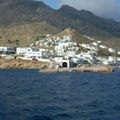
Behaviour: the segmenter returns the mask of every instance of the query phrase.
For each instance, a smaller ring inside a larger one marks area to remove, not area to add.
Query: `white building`
[[[80,46],[84,48],[92,50],[94,47],[88,44],[81,44]]]
[[[68,51],[64,54],[66,55],[64,56],[73,57],[76,55],[76,51]]]
[[[79,59],[79,61],[84,61],[82,62],[86,61],[91,64],[93,64],[94,61],[95,63],[95,58],[93,54],[92,55],[89,51],[87,52],[80,52],[82,53],[75,56],[75,57]]]
[[[93,42],[92,44],[97,47],[99,44],[98,42]]]
[[[32,49],[30,48],[16,48],[16,54],[19,55],[24,55],[28,52],[32,52]]]
[[[31,48],[17,48],[16,50],[16,54],[20,56],[26,57],[27,58],[38,59],[42,58],[44,53],[45,53],[46,50],[45,49]]]
[[[55,50],[57,54],[57,55],[62,56],[64,54],[64,50],[65,51],[63,46],[55,46]]]
[[[103,49],[107,49],[107,46],[103,45],[98,46]]]
[[[7,52],[7,49],[9,48],[5,47],[0,47],[0,52]]]
[[[119,50],[117,54],[120,55],[120,51]]]
[[[71,41],[72,39],[72,37],[68,35],[66,35],[62,38],[67,41]]]
[[[108,51],[112,53],[115,53],[115,50],[113,48],[109,48]]]
[[[71,60],[66,60],[62,58],[64,57],[56,57],[53,59],[55,63],[59,65],[59,67],[66,68],[68,68],[72,67],[72,64]]]

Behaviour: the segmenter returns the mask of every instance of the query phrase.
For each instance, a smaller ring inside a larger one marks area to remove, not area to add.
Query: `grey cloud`
[[[80,10],[83,9],[88,10],[96,14],[97,15],[108,18],[118,20],[120,21],[120,11],[119,13],[120,6],[120,2],[119,4],[118,0],[61,0],[61,4],[60,2],[61,6],[62,4],[66,4],[76,8]]]

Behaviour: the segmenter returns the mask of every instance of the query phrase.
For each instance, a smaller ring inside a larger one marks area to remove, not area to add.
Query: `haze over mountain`
[[[120,6],[120,1],[118,0],[57,0],[58,4],[59,6],[63,4],[66,4],[71,6],[79,10],[86,9],[84,10],[88,10],[99,16],[106,18],[113,19],[119,21],[120,21],[120,16],[119,12]],[[47,1],[49,1],[48,4],[50,4],[51,6],[50,1],[51,1],[52,4],[52,1],[56,1],[56,0],[42,0],[45,1],[47,4]],[[52,7],[54,7],[53,5]]]
[[[0,25],[1,29],[7,27],[11,25],[23,25],[27,23],[31,23],[29,24],[36,23],[45,22],[49,25],[60,30],[65,30],[63,29],[70,28],[76,30],[78,33],[88,35],[92,37],[106,41],[116,42],[120,42],[120,23],[115,21],[106,19],[99,17],[88,11],[84,10],[82,10],[80,11],[67,5],[63,5],[60,9],[56,10],[53,9],[48,6],[42,2],[38,1],[26,0],[0,0]]]

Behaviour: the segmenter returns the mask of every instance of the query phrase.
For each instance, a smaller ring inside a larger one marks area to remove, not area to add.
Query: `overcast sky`
[[[107,18],[114,19],[120,21],[120,0],[41,0],[46,3],[52,7],[55,8],[59,8],[61,5],[66,4],[78,9],[79,10],[83,9],[88,10],[94,13],[99,16],[101,16]]]

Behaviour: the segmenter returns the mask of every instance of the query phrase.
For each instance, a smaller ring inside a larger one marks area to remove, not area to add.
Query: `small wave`
[[[105,115],[107,113],[103,110],[97,110],[93,112],[90,113],[94,115],[96,114],[97,115]]]
[[[6,96],[13,97],[16,95],[13,93],[7,93]]]
[[[59,106],[48,106],[44,108],[44,111],[64,111],[65,109]]]
[[[54,120],[50,118],[51,117],[43,116],[34,116],[29,119],[30,120]]]
[[[32,110],[25,108],[23,109],[21,110],[23,111],[28,112],[32,112],[30,111]]]
[[[61,113],[63,114],[57,114],[55,117],[68,118],[73,118],[71,116],[66,113]]]
[[[114,110],[119,111],[120,111],[120,105],[117,105],[113,107]]]

